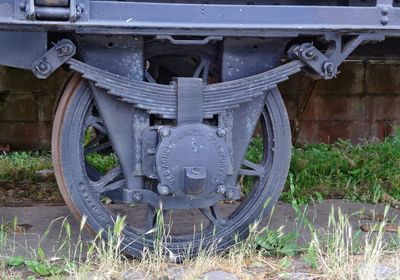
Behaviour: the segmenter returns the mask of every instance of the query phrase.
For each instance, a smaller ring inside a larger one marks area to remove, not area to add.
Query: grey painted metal
[[[217,128],[199,123],[185,124],[170,128],[171,134],[166,137],[162,137],[158,146],[156,154],[156,164],[159,180],[159,184],[163,186],[168,186],[170,193],[174,195],[174,198],[186,199],[190,205],[190,200],[197,199],[210,202],[209,206],[215,204],[214,196],[218,196],[217,201],[221,198],[217,191],[217,186],[226,184],[226,177],[229,171],[230,159],[227,146],[224,137],[219,137],[216,132]],[[240,194],[239,188],[236,193]]]
[[[16,32],[0,31],[0,65],[9,66],[24,69],[31,69],[33,63],[47,51],[47,32]],[[29,46],[29,49],[26,47]]]
[[[372,7],[354,6],[349,7],[341,6],[321,6],[257,5],[185,4],[147,3],[111,1],[87,1],[81,5],[77,2],[78,12],[83,17],[76,22],[38,21],[25,20],[21,17],[19,8],[13,13],[15,7],[20,7],[20,2],[12,0],[3,0],[2,7],[4,11],[0,13],[0,29],[8,29],[74,31],[81,33],[98,33],[145,34],[191,35],[246,36],[296,36],[300,34],[321,34],[329,31],[342,32],[381,32],[386,35],[399,36],[400,25],[399,8],[392,6],[392,1],[384,0],[377,0],[377,6]]]
[[[59,7],[36,7],[35,10],[35,18],[39,20],[68,20],[70,17],[70,10],[69,8]]]
[[[48,77],[56,70],[68,60],[74,56],[76,52],[76,47],[69,39],[64,39],[60,41],[53,47],[42,56],[33,63],[31,69],[37,78],[44,79]]]
[[[124,189],[124,198],[128,198],[125,202],[132,202],[131,190],[143,188],[143,181],[141,165],[141,142],[143,130],[148,126],[149,116],[142,110],[133,108],[130,104],[123,102],[108,95],[102,88],[98,87],[91,83],[91,88],[102,119],[108,132],[110,140],[121,165],[126,182]],[[81,49],[81,54],[85,61],[91,65],[114,72],[120,77],[124,77],[133,80],[143,80],[143,58],[142,54],[143,44],[142,38],[130,37],[123,37],[117,36],[113,37],[101,36],[84,36],[77,38],[78,45]],[[118,55],[120,59],[116,60],[114,55]],[[109,47],[112,42],[112,49]]]
[[[83,63],[75,59],[71,59],[67,62],[72,69],[81,73],[85,79],[95,82],[96,87],[105,89],[108,93],[117,97],[126,102],[134,104],[139,108],[144,109],[150,114],[158,114],[163,116],[164,118],[175,119],[177,114],[177,97],[176,93],[177,89],[176,84],[168,85],[153,84],[145,82],[130,80],[120,76]],[[274,88],[277,83],[287,80],[290,75],[300,72],[304,63],[298,61],[294,61],[270,70],[253,76],[224,83],[205,85],[203,87],[204,99],[203,114],[204,118],[212,117],[212,115],[221,113],[228,109],[236,108],[242,103],[246,103],[259,96],[263,95],[264,91]]]
[[[187,123],[201,123],[203,119],[203,80],[198,78],[177,78],[176,81],[177,102],[176,106],[177,110],[177,125],[181,125]]]
[[[58,178],[68,190],[68,201],[83,214],[88,214],[89,224],[96,229],[112,226],[109,213],[101,204],[100,197],[104,195],[118,203],[144,203],[149,205],[144,224],[146,230],[154,228],[157,207],[164,210],[199,208],[209,222],[207,238],[211,238],[211,227],[218,228],[225,247],[232,243],[234,234],[245,235],[249,225],[264,209],[265,200],[276,201],[283,185],[289,167],[290,139],[288,118],[276,85],[302,70],[307,71],[313,78],[333,79],[338,72],[338,67],[361,43],[381,41],[390,36],[400,37],[400,8],[388,0],[377,0],[376,5],[372,2],[331,0],[311,1],[315,5],[299,4],[293,0],[288,0],[279,6],[266,2],[256,1],[255,5],[246,5],[241,1],[212,0],[209,4],[182,0],[177,3],[161,3],[157,1],[43,0],[3,0],[0,4],[0,58],[0,64],[32,70],[38,78],[46,78],[65,62],[86,80],[77,84],[77,93],[67,90],[68,100],[60,103],[65,106],[58,114],[58,121],[64,132],[55,139],[62,147],[56,159],[64,171],[58,173]],[[219,217],[217,207],[221,200],[237,200],[241,199],[240,176],[250,176],[255,186],[234,213],[225,219]],[[87,154],[94,153],[115,153],[119,163],[103,175],[86,161]],[[255,163],[246,159],[246,152],[259,120],[262,129],[263,149],[262,161]],[[169,77],[165,84],[156,84],[158,78],[150,73],[151,61],[162,62],[162,55],[182,56],[186,58],[164,64]],[[128,228],[124,239],[130,251],[136,252],[149,242],[130,239],[136,236]],[[187,236],[172,237],[173,251],[178,251]],[[28,50],[18,44],[33,40],[33,47]],[[212,70],[220,73],[213,83],[209,83]],[[86,143],[86,133],[90,127],[95,135]],[[145,54],[145,43],[150,41],[149,54]],[[62,139],[65,134],[71,139]]]
[[[69,7],[70,0],[36,0],[34,1],[35,5],[40,6],[57,7]]]

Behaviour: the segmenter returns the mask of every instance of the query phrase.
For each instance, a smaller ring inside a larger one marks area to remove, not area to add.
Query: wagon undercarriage
[[[188,247],[194,255],[200,248],[216,242],[221,250],[232,244],[236,236],[245,237],[250,223],[271,210],[283,187],[289,166],[291,142],[288,118],[277,85],[302,70],[313,79],[334,79],[339,72],[338,68],[361,44],[381,42],[386,39],[395,45],[400,32],[400,10],[395,2],[386,0],[370,1],[316,1],[313,6],[307,1],[289,1],[275,5],[270,1],[185,1],[171,3],[156,1],[31,0],[25,1],[2,0],[0,4],[0,65],[29,69],[40,79],[46,78],[59,67],[68,67],[75,72],[61,99],[54,122],[52,149],[57,180],[67,204],[76,216],[87,215],[89,228],[96,231],[112,227],[116,214],[128,215],[128,224],[124,233],[124,251],[139,256],[145,247],[153,247],[156,236],[154,232],[161,215],[168,225],[171,236],[167,251],[177,255]],[[181,215],[193,215],[193,232],[182,232]],[[109,168],[103,171],[95,167],[98,158],[112,161]],[[257,156],[251,153],[255,145],[260,145],[262,153]],[[377,54],[373,46],[367,52]],[[398,56],[395,48],[391,56]]]

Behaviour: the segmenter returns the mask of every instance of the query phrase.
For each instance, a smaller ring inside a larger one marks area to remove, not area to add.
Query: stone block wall
[[[60,70],[55,73],[47,80],[37,80],[30,71],[26,71],[5,67],[0,67],[0,146],[5,146],[9,145],[12,149],[46,149],[50,148],[52,123],[55,106],[60,95],[61,90],[70,74],[64,70]]]
[[[301,73],[279,86],[285,100],[291,121],[293,133],[293,137],[297,143],[333,142],[338,139],[349,139],[353,142],[358,142],[362,139],[380,139],[392,133],[393,125],[400,124],[400,81],[397,77],[397,70],[400,70],[400,62],[378,62],[348,61],[339,68],[341,72],[338,78],[328,81],[313,81]],[[71,74],[61,69],[55,73],[47,80],[37,80],[30,72],[0,66],[0,145],[10,145],[11,149],[37,149],[50,147],[52,119],[60,94]]]
[[[337,78],[329,81],[313,81],[302,74],[298,74],[280,86],[286,103],[291,121],[294,140],[299,143],[309,143],[324,142],[331,143],[339,139],[348,139],[356,143],[366,139],[370,140],[381,139],[393,132],[393,126],[400,124],[400,80],[396,76],[400,66],[400,62],[376,62],[350,61],[343,64],[340,68],[341,72]]]

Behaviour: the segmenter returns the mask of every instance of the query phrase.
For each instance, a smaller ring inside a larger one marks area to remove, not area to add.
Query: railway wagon
[[[385,0],[207,0],[159,0],[0,0],[0,65],[30,70],[39,79],[45,79],[61,66],[74,73],[64,90],[55,115],[52,139],[52,155],[57,182],[68,207],[77,218],[86,217],[88,228],[95,233],[112,228],[118,215],[126,215],[127,224],[123,232],[123,251],[138,257],[145,248],[154,249],[159,223],[162,219],[168,232],[167,253],[179,257],[184,251],[195,256],[199,249],[213,244],[221,251],[248,235],[249,225],[269,213],[280,195],[287,176],[291,150],[291,135],[287,113],[278,88],[279,83],[300,71],[314,79],[333,79],[340,74],[340,66],[360,45],[365,58],[379,56],[396,58],[399,52],[397,39],[400,35],[400,14],[399,1]],[[114,162],[108,170],[101,170],[94,164],[97,157]],[[260,145],[262,153],[255,156],[248,151],[255,145]]]

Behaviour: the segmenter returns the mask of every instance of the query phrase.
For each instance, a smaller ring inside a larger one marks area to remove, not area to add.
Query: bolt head
[[[51,66],[48,62],[42,61],[36,66],[37,71],[42,74],[48,74],[51,70]]]
[[[325,62],[323,66],[325,73],[329,74],[333,74],[335,70],[335,65],[331,62]]]
[[[312,50],[307,50],[304,55],[306,59],[313,59],[316,55],[315,50],[311,49]]]
[[[216,192],[219,194],[224,194],[226,191],[226,186],[221,184],[222,185],[218,185],[216,189]]]
[[[142,201],[143,199],[143,195],[140,193],[137,192],[133,194],[133,197],[134,201]]]
[[[168,186],[164,185],[158,185],[157,188],[158,193],[163,196],[165,196],[169,194],[170,192],[170,190]]]
[[[59,47],[61,48],[58,48],[58,51],[60,55],[64,55],[66,56],[72,54],[74,48],[73,47],[70,43],[66,43],[63,45]]]
[[[44,71],[46,71],[48,67],[47,68],[47,64],[43,63],[40,63],[39,66],[39,70]]]
[[[225,137],[226,135],[226,129],[222,128],[217,128],[216,131],[217,136],[220,137]]]
[[[25,1],[21,1],[19,5],[19,9],[24,12],[26,11],[26,2]]]
[[[160,127],[158,130],[158,131],[162,138],[163,137],[169,137],[171,133],[170,129],[166,127]]]
[[[226,191],[225,195],[227,199],[233,199],[234,195],[234,194],[233,190],[230,190]]]
[[[380,21],[382,25],[387,25],[389,22],[389,17],[387,16],[382,16],[381,21]]]
[[[381,14],[384,16],[388,15],[389,11],[389,8],[387,7],[383,7],[381,10]]]

